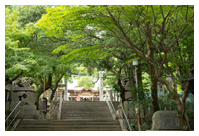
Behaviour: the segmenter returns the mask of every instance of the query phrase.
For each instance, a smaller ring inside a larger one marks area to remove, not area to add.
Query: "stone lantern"
[[[36,94],[34,88],[34,86],[32,86],[32,82],[33,83],[31,78],[29,77],[24,77],[19,79],[21,80],[19,81],[15,81],[14,84],[12,98],[12,102],[11,107],[14,107],[19,101],[19,96],[23,95],[23,94],[27,95],[27,98],[22,100],[21,106],[24,107],[21,109],[23,109],[22,113],[21,113],[24,119],[33,119],[38,118],[38,116],[39,112],[36,109],[35,101],[36,99]]]

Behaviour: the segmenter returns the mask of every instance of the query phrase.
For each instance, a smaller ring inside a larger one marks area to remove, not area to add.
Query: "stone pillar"
[[[92,101],[94,101],[94,97],[92,97]]]
[[[64,100],[67,101],[68,101],[68,93],[67,84],[67,80],[65,84],[64,96]]]
[[[108,90],[110,91],[110,100],[113,101],[112,90],[113,89]]]
[[[71,97],[71,102],[72,100],[72,95]]]
[[[103,71],[99,71],[99,79],[100,83],[99,87],[100,93],[100,101],[103,101],[103,78],[102,80],[103,75]]]
[[[97,95],[96,97],[96,102],[97,100]]]
[[[117,102],[118,100],[118,91],[116,94]]]

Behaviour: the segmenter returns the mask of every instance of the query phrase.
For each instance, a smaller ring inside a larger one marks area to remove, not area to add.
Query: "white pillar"
[[[116,94],[117,102],[118,100],[118,91]]]
[[[69,101],[68,94],[68,87],[67,86],[68,80],[66,80],[66,84],[64,81],[63,79],[63,83],[65,83],[64,98],[65,101]],[[65,73],[68,74],[68,71]]]
[[[67,101],[68,101],[68,95],[67,82],[65,83],[66,87],[65,85],[64,96],[64,100]]]
[[[113,101],[112,90],[113,89],[108,90],[110,91],[110,100]]]
[[[103,101],[103,78],[102,80],[103,75],[103,71],[99,71],[99,77],[100,83],[99,87],[100,93],[100,101]]]

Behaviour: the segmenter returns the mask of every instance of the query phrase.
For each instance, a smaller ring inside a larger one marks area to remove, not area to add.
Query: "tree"
[[[182,50],[183,44],[178,44],[183,35],[186,31],[188,32],[185,37],[193,42],[193,36],[188,30],[193,31],[194,7],[192,6],[177,6],[179,5],[171,6],[134,6],[96,6],[92,5],[90,6],[56,6],[52,9],[48,9],[48,14],[44,15],[41,21],[39,21],[40,25],[49,30],[48,35],[59,37],[69,35],[72,37],[75,42],[80,42],[85,32],[81,30],[89,27],[99,31],[109,31],[112,37],[117,38],[119,42],[136,53],[137,56],[149,64],[152,83],[156,84],[156,80],[165,84],[168,90],[177,95],[177,80],[182,81],[181,84],[183,87],[185,92],[182,100],[176,95],[175,100],[177,106],[179,122],[183,130],[190,130],[185,119],[185,102],[188,92],[189,77],[193,74],[193,59],[192,55],[185,55],[183,61],[181,60],[175,64],[176,60],[170,57],[179,58],[175,55],[173,50],[177,50],[177,48],[181,48],[180,53]],[[166,77],[169,73],[172,77],[173,85],[172,87],[166,79]],[[153,89],[153,95],[154,101],[157,105],[157,90]],[[189,51],[193,50],[193,44],[190,44]],[[182,70],[182,66],[186,66],[186,71]],[[155,58],[161,61],[156,62]]]
[[[78,81],[78,86],[80,87],[84,87],[86,89],[94,87],[95,84],[92,84],[92,83],[94,79],[94,78],[86,76],[82,76],[84,77],[80,77],[80,79]]]
[[[14,19],[18,17],[19,12],[17,11],[9,12],[11,11],[7,8],[5,12],[6,13],[5,18],[5,62],[5,74],[6,80],[5,85],[15,80],[19,77],[25,72],[29,72],[33,67],[33,65],[37,65],[37,63],[32,57],[33,54],[29,51],[31,49],[27,48],[20,48],[19,45],[19,41],[21,38],[22,37],[30,37],[30,36],[32,32],[31,31],[27,31],[32,27],[29,25],[27,25],[27,30],[23,29],[24,28],[20,28],[20,24]]]
[[[66,40],[54,38],[52,37],[48,37],[45,33],[36,23],[38,19],[42,16],[42,14],[46,12],[46,6],[10,6],[12,10],[6,9],[6,17],[5,22],[6,26],[6,32],[5,37],[6,43],[5,48],[6,61],[5,65],[6,71],[5,69],[6,84],[10,83],[15,80],[21,76],[28,76],[33,78],[36,89],[37,96],[36,100],[36,104],[38,104],[38,100],[39,96],[43,93],[44,76],[46,76],[46,90],[50,88],[53,90],[50,100],[52,100],[53,97],[59,82],[64,75],[66,79],[69,76],[65,73],[72,67],[67,63],[59,62],[60,58],[58,53],[58,55],[51,54],[53,50],[62,44],[68,43]],[[52,87],[53,83],[55,83],[55,87]],[[25,10],[27,14],[23,14]],[[32,18],[29,17],[32,16]]]

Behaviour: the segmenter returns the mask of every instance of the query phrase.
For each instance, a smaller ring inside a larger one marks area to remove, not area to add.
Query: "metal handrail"
[[[113,116],[115,114],[116,112],[116,111],[110,98],[110,96],[108,92],[106,92],[106,101],[110,110]],[[122,115],[122,118],[123,122],[126,129],[127,131],[128,129],[127,130],[127,125],[128,125],[130,131],[132,131],[131,127],[128,120],[122,105],[121,101],[120,100],[120,104],[124,117],[126,118],[124,119]],[[124,122],[124,120],[126,120],[127,124]]]
[[[110,96],[108,92],[106,92],[106,101],[108,105],[110,110],[111,110],[112,115],[114,115],[116,112],[112,102],[110,99]]]
[[[58,118],[60,121],[61,116],[61,112],[62,104],[62,93],[60,93],[60,100],[59,107]]]
[[[10,124],[8,126],[8,122],[7,121],[8,121],[9,118],[15,110],[19,105],[21,102],[20,100],[18,103],[12,111],[8,116],[5,121],[5,124],[7,122],[7,127],[6,130],[8,129],[8,128],[12,123],[20,112],[20,110],[18,110],[17,114],[16,114]]]
[[[122,102],[120,100],[120,105],[122,109],[123,114],[128,125],[130,131],[132,131],[131,127],[128,120],[122,105]],[[125,125],[125,126],[128,131],[126,124]],[[123,116],[122,117],[123,119]]]
[[[7,126],[6,131],[12,123],[18,115],[20,112],[20,110],[19,110],[11,122],[11,123]]]

